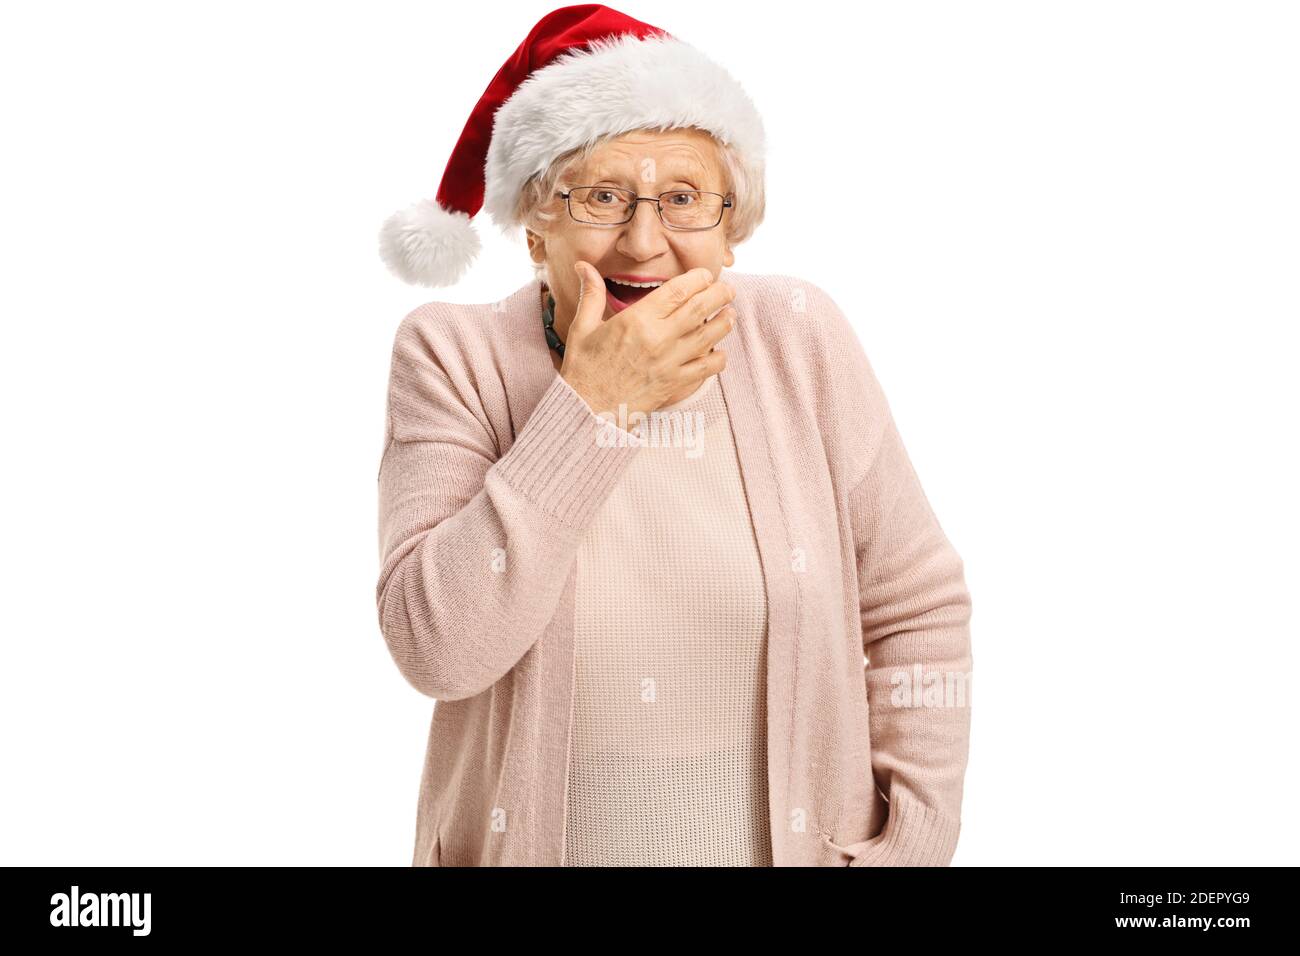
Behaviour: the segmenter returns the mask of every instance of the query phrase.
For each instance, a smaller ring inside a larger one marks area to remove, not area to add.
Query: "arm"
[[[554,615],[583,532],[640,446],[617,447],[608,436],[629,434],[597,416],[558,373],[506,454],[496,459],[494,441],[482,418],[459,397],[472,381],[466,370],[439,362],[427,334],[404,323],[395,348],[389,389],[388,438],[378,477],[381,568],[376,594],[380,627],[394,661],[407,681],[423,694],[444,701],[471,697],[492,686],[525,655]]]
[[[968,677],[972,668],[968,625],[971,605],[962,560],[947,539],[928,502],[888,409],[869,469],[849,494],[857,559],[863,647],[869,661],[866,673],[875,782],[890,802],[886,825],[849,866],[949,865],[957,844],[970,721]]]

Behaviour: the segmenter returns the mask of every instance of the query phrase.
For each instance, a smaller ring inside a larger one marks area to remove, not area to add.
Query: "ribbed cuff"
[[[948,866],[954,854],[960,829],[960,820],[949,817],[913,798],[907,790],[897,790],[889,805],[889,813],[884,830],[872,839],[866,849],[853,858],[848,865],[852,867],[897,866]]]
[[[586,527],[638,450],[648,444],[648,439],[620,428],[613,422],[597,415],[559,373],[543,394],[512,447],[493,467],[504,481],[546,513],[572,528]]]

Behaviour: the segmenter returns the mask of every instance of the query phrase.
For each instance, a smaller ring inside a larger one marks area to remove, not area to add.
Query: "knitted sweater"
[[[637,432],[648,439],[587,528],[577,556],[575,693],[565,824],[565,865],[770,865],[763,689],[766,611],[761,568],[726,409],[714,374],[688,397],[658,410]]]
[[[930,507],[869,362],[847,319],[823,289],[795,277],[723,271],[721,277],[737,288],[735,329],[720,344],[728,360],[717,381],[727,409],[761,565],[767,613],[764,683],[769,835],[774,866],[947,865],[956,847],[969,738],[970,600],[962,563]],[[435,701],[416,809],[413,865],[560,865],[564,858],[568,774],[575,701],[578,559],[587,531],[648,441],[597,415],[554,369],[542,330],[536,278],[499,302],[479,305],[427,302],[404,317],[394,338],[384,448],[378,476],[380,567],[376,593],[379,628],[395,664],[409,685]]]

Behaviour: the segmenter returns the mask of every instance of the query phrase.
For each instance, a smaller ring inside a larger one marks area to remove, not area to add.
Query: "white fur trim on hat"
[[[468,215],[464,213],[445,209],[434,200],[422,200],[390,216],[381,227],[379,237],[381,257],[393,273],[407,283],[434,287],[454,284],[466,272],[481,249],[480,239]]]
[[[529,76],[496,112],[487,156],[484,208],[501,229],[510,228],[518,198],[527,179],[544,171],[555,157],[604,135],[642,128],[700,127],[738,150],[746,163],[762,163],[765,143],[763,125],[753,102],[731,75],[692,46],[676,38],[656,35],[640,39],[630,33],[591,41],[587,49],[574,49]]]

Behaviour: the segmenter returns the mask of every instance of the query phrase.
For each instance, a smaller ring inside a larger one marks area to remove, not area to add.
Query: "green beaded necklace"
[[[550,348],[556,351],[559,356],[563,358],[565,346],[553,328],[555,303],[553,296],[548,291],[547,304],[543,312],[543,320],[544,332]]]

